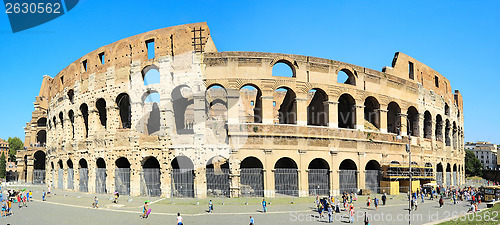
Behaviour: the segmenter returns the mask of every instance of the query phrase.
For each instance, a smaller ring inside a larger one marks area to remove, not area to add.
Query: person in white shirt
[[[177,215],[177,225],[183,225],[183,221],[182,223],[183,219],[182,217],[179,212]]]

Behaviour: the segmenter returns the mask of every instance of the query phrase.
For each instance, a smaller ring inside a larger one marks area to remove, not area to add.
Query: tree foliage
[[[475,156],[474,152],[469,150],[464,150],[466,151],[465,160],[465,172],[470,176],[481,176],[482,174],[483,165],[481,163],[479,159]]]
[[[0,159],[0,178],[5,178],[6,176],[6,158],[3,152],[2,153]]]
[[[14,162],[15,162],[16,158],[15,156],[17,152],[17,150],[22,150],[24,146],[24,145],[20,138],[16,137],[12,138],[10,137],[8,138],[9,148],[9,161]]]

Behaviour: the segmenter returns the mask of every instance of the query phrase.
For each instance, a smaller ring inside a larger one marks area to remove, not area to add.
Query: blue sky
[[[34,100],[38,93],[43,75],[53,76],[76,59],[100,47],[133,35],[169,26],[206,21],[211,29],[211,34],[219,51],[253,51],[286,53],[312,56],[338,60],[377,70],[390,65],[395,52],[400,51],[413,57],[438,71],[450,80],[453,89],[459,89],[464,96],[465,135],[467,141],[485,140],[500,143],[500,136],[495,128],[500,128],[500,107],[498,82],[500,84],[500,1],[323,1],[115,1],[81,0],[77,6],[66,14],[52,21],[32,29],[13,34],[4,7],[0,6],[0,78],[0,138],[18,136],[24,140],[23,126],[30,120]]]

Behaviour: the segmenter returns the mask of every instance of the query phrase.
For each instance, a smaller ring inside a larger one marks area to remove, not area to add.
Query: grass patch
[[[438,225],[474,225],[478,224],[485,225],[495,225],[499,224],[500,218],[500,203],[496,203],[493,207],[489,209],[483,210],[474,214],[473,213],[469,213],[464,216],[458,218],[453,220],[441,223]]]
[[[476,176],[472,177],[465,178],[468,180],[473,180],[477,181],[478,180],[482,180],[483,178]]]

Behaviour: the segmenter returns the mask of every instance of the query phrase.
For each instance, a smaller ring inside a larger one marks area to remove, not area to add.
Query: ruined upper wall
[[[146,62],[154,59],[148,59],[147,42],[154,39],[155,58],[166,56],[173,56],[188,52],[203,51],[206,45],[210,51],[217,51],[210,37],[210,32],[206,22],[198,23],[188,24],[164,28],[147,32],[120,40],[111,44],[101,47],[83,56],[69,65],[56,75],[50,84],[50,89],[49,100],[59,92],[63,91],[65,87],[72,87],[77,80],[84,80],[88,79],[90,74],[105,73],[110,67],[121,68],[130,67],[133,61],[137,61]],[[100,54],[104,54],[105,63],[101,64]],[[84,61],[86,64],[86,71],[84,67]]]

